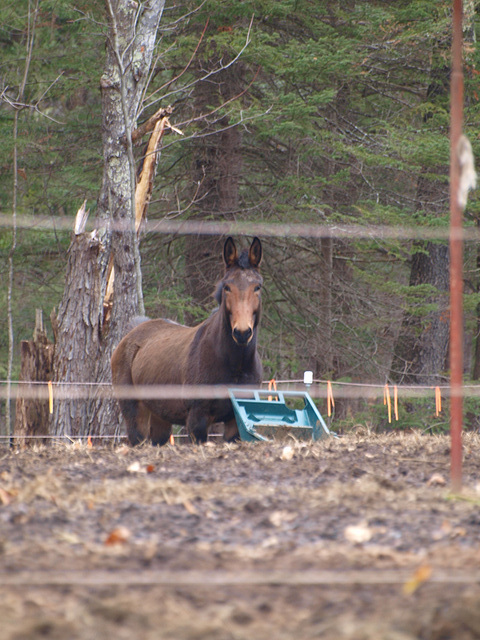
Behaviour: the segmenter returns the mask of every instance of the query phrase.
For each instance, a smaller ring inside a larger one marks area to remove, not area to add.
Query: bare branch
[[[225,64],[221,63],[217,68],[205,74],[205,75],[178,89],[165,94],[158,98],[149,102],[145,107],[146,109],[161,100],[164,101],[177,93],[186,91],[199,82],[207,80],[232,66],[239,60],[243,53],[249,45],[251,41],[251,31],[254,19],[254,15],[252,14],[244,45],[233,59],[229,62]]]
[[[146,214],[153,189],[153,183],[156,169],[158,148],[162,139],[165,128],[168,124],[168,120],[166,116],[156,123],[149,142],[143,165],[141,174],[136,187],[135,196],[135,202],[136,206],[135,215],[135,226],[138,233],[142,221],[146,218]]]
[[[167,87],[171,85],[184,75],[184,74],[188,69],[193,61],[196,55],[206,32],[209,22],[208,18],[207,21],[202,32],[195,48],[189,60],[182,71],[176,76],[160,87],[151,94],[150,98],[162,91]]]

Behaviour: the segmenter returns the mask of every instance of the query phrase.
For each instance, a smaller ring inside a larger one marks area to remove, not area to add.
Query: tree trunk
[[[422,316],[418,315],[418,310],[405,316],[396,346],[391,375],[394,380],[407,384],[438,384],[444,381],[449,339],[449,314],[448,310],[449,300],[448,296],[449,286],[449,263],[448,246],[429,242],[419,246],[421,250],[413,255],[410,282],[412,288],[422,285],[429,285],[433,290],[430,295],[420,295],[422,299],[417,305],[426,310]]]
[[[54,375],[57,382],[110,382],[110,358],[112,351],[125,332],[128,321],[137,314],[141,296],[141,278],[137,238],[135,231],[135,171],[131,140],[131,135],[139,114],[152,60],[158,27],[165,0],[144,4],[133,3],[126,0],[106,0],[109,23],[104,74],[101,80],[104,168],[102,185],[98,201],[98,236],[83,234],[76,236],[70,248],[68,273],[62,302],[59,310]],[[87,399],[69,401],[59,404],[54,416],[52,432],[76,435],[110,435],[118,432],[120,423],[118,406],[114,400],[107,400],[94,387]],[[103,303],[107,283],[109,258],[112,253],[115,273],[113,305],[108,326],[104,326]]]
[[[51,430],[53,434],[75,436],[84,435],[89,432],[85,425],[90,424],[92,417],[89,413],[89,406],[83,397],[75,398],[75,392],[86,393],[86,387],[81,383],[90,383],[95,380],[96,368],[102,349],[101,337],[102,309],[102,296],[101,265],[104,258],[104,250],[101,239],[89,233],[82,233],[73,237],[69,250],[65,289],[69,293],[62,298],[55,324],[54,382],[64,385],[62,392],[71,395],[71,399],[55,402]]]
[[[197,217],[201,219],[233,219],[238,208],[238,186],[242,163],[241,149],[242,137],[241,130],[236,126],[230,127],[228,117],[224,117],[212,127],[206,124],[208,135],[201,136],[195,151],[193,174],[194,184],[199,186],[196,194],[197,206]],[[219,259],[223,242],[218,236],[199,236],[187,236],[185,254],[187,260],[185,281],[187,292],[195,303],[205,307],[211,300],[212,284],[219,275]],[[195,108],[197,114],[206,113],[212,106],[216,107],[240,93],[243,87],[243,78],[242,65],[238,63],[219,72],[208,80],[200,81],[195,85]],[[201,61],[200,69],[203,74],[205,68],[213,69],[228,61],[225,54]],[[191,323],[196,319],[191,315],[186,320]],[[217,128],[222,129],[217,133],[213,133]]]
[[[48,435],[48,428],[49,402],[44,393],[45,389],[44,385],[34,384],[30,385],[24,384],[20,390],[29,392],[29,397],[18,397],[16,404],[16,413],[14,429],[14,433],[16,444],[25,445],[30,443],[28,436],[35,436]],[[32,340],[21,342],[21,365],[20,382],[46,383],[51,380],[53,368],[53,361],[54,345],[48,339],[43,327],[42,312],[37,308],[35,332]]]
[[[319,310],[316,354],[315,361],[315,377],[319,378],[327,376],[331,377],[333,372],[332,317],[332,295],[333,273],[333,238],[326,237],[320,240],[320,271]]]

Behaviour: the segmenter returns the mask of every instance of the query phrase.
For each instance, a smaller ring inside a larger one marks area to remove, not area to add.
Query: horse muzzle
[[[232,336],[234,340],[238,345],[242,346],[246,346],[251,340],[253,336],[253,331],[250,327],[243,331],[235,327],[232,331]]]

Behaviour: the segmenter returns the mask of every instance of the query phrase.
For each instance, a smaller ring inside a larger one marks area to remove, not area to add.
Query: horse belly
[[[234,417],[234,413],[231,401],[229,399],[224,401],[215,401],[211,407],[210,414],[213,418],[213,422],[228,422]]]
[[[180,425],[185,425],[187,414],[187,408],[183,400],[179,399],[163,400],[153,399],[155,400],[145,400],[144,403],[153,414],[173,424]]]
[[[151,412],[157,416],[173,424],[185,425],[187,408],[184,400],[169,392],[168,386],[183,387],[183,370],[188,351],[188,330],[180,325],[166,323],[165,331],[158,331],[152,339],[146,342],[138,352],[132,365],[132,374],[133,384],[137,387],[152,388],[152,396],[142,400]],[[163,397],[154,397],[158,395]]]

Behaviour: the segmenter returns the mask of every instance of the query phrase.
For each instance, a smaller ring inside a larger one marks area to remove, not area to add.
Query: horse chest
[[[261,380],[257,380],[258,376],[256,373],[255,360],[251,358],[248,359],[244,358],[228,359],[225,364],[224,371],[224,379],[220,381],[230,384],[248,384],[255,383]]]

